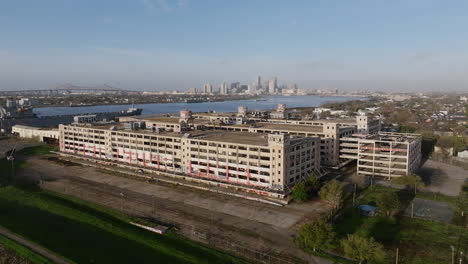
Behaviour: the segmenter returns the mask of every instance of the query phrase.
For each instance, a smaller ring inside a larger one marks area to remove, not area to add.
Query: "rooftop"
[[[264,146],[268,146],[268,135],[264,134],[244,132],[218,131],[210,131],[196,130],[184,133],[185,132],[180,133],[164,131],[157,133],[150,130],[144,129],[135,129],[133,130],[125,129],[124,123],[110,122],[102,123],[104,122],[99,122],[95,123],[77,124],[72,126],[87,127],[98,129],[102,129],[107,130],[112,129],[117,132],[123,132],[158,136],[159,135],[163,136],[176,137],[183,137],[188,134],[190,138],[201,140],[205,140],[222,142],[240,144],[244,144]]]

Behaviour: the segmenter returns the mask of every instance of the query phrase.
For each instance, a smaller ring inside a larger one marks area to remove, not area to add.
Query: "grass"
[[[130,218],[112,210],[44,190],[34,189],[22,189],[17,187],[9,186],[0,188],[0,225],[21,236],[75,263],[147,263],[150,259],[162,263],[242,263],[242,261],[233,257],[187,240],[174,234],[160,235],[127,224]]]
[[[457,197],[455,196],[450,196],[439,193],[419,192],[416,195],[417,199],[418,198],[437,201],[444,202],[448,203],[454,206],[455,206],[457,201]]]
[[[411,264],[423,264],[450,263],[451,259],[451,251],[450,246],[454,246],[466,253],[468,242],[468,230],[459,226],[424,220],[405,217],[401,216],[393,218],[381,216],[369,217],[361,215],[356,208],[352,207],[345,210],[342,217],[334,223],[334,227],[340,239],[345,238],[347,234],[356,234],[367,237],[373,237],[380,243],[384,245],[387,255],[385,263],[394,263],[396,248],[399,248],[400,262]],[[363,197],[359,200],[357,204],[367,204],[375,202],[378,196],[385,192],[395,192],[399,194],[403,204],[408,204],[414,194],[408,192],[381,186],[375,186],[372,190],[368,189],[363,192]],[[440,196],[436,199],[447,199]]]
[[[147,263],[151,261],[159,263],[245,263],[244,261],[229,255],[188,240],[172,232],[163,235],[159,235],[127,223],[133,219],[116,211],[71,197],[32,187],[27,188],[10,185],[14,182],[11,178],[12,163],[3,158],[0,162],[0,225],[14,233],[37,244],[62,257],[72,263]],[[56,148],[46,145],[18,150],[18,156],[41,155],[48,154]],[[16,170],[26,167],[28,163],[17,159],[14,163]],[[20,254],[26,252],[21,247],[14,247],[10,240],[9,245]]]
[[[4,246],[4,247],[13,251],[19,256],[24,259],[36,264],[52,264],[54,263],[50,261],[42,256],[35,253],[29,249],[21,245],[16,242],[5,237],[0,235],[0,244]]]
[[[57,150],[58,150],[58,148],[53,146],[47,145],[41,145],[33,147],[25,148],[17,152],[19,153],[16,154],[25,155],[43,155],[50,154],[52,151]]]

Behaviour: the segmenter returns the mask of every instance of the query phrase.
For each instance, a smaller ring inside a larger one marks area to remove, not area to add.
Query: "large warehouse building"
[[[238,132],[212,131],[195,131],[179,133],[171,131],[165,131],[153,132],[151,128],[147,129],[141,124],[138,129],[135,123],[96,123],[90,124],[61,125],[59,129],[60,133],[60,151],[120,163],[125,163],[154,169],[169,172],[183,173],[192,177],[200,177],[210,181],[218,181],[230,184],[288,193],[288,188],[301,179],[305,179],[320,168],[319,138],[313,137],[295,137],[284,134],[267,134]]]
[[[291,187],[297,182],[308,177],[313,173],[319,177],[323,174],[323,166],[337,167],[353,160],[357,160],[358,175],[370,176],[397,177],[411,173],[420,166],[421,154],[421,136],[414,134],[380,133],[380,121],[371,120],[364,116],[359,116],[352,120],[301,120],[248,118],[246,107],[240,107],[238,113],[203,113],[193,114],[187,110],[182,110],[179,116],[153,116],[121,117],[118,123],[79,123],[60,127],[60,150],[66,153],[79,155],[117,164],[125,164],[160,171],[188,176],[187,179],[195,178],[249,189],[267,191],[262,194],[283,198],[291,191]],[[280,195],[270,195],[269,191]]]

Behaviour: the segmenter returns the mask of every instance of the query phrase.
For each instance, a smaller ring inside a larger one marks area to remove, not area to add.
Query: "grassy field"
[[[174,234],[164,235],[163,236],[129,225],[127,217],[111,210],[46,191],[37,189],[22,189],[11,186],[0,188],[0,225],[21,236],[26,238],[75,263],[146,263],[150,261],[161,263],[241,263],[241,261],[233,257],[186,240]]]
[[[405,217],[401,217],[390,218],[381,216],[371,217],[364,216],[359,213],[356,208],[348,208],[340,219],[334,223],[334,227],[340,238],[344,238],[348,234],[357,234],[368,237],[373,236],[376,240],[384,245],[387,253],[387,259],[385,263],[394,263],[396,248],[399,248],[400,263],[417,264],[429,264],[450,263],[451,259],[451,250],[450,246],[454,246],[466,252],[468,240],[468,230],[459,226]],[[357,204],[363,204],[375,202],[377,197],[384,192],[396,192],[400,194],[404,203],[411,198],[411,194],[394,189],[376,186],[373,191],[369,190],[365,191],[364,196]]]
[[[33,187],[20,187],[12,185],[13,181],[9,178],[11,174],[11,163],[3,159],[0,163],[0,225],[14,233],[39,245],[73,263],[229,263],[247,263],[237,258],[209,248],[188,240],[171,232],[164,235],[159,235],[128,224],[130,217],[110,209],[70,197]],[[19,151],[17,156],[38,155],[48,154],[53,148],[46,146],[40,146]],[[0,243],[6,243],[20,254],[27,253],[24,248],[13,245],[10,240],[0,240]],[[16,160],[15,171],[27,166],[27,161]],[[46,262],[34,261],[41,264]]]
[[[24,259],[36,264],[52,264],[54,263],[50,261],[42,256],[35,253],[29,249],[7,238],[0,235],[0,244],[9,249],[15,252],[16,252],[16,254]]]

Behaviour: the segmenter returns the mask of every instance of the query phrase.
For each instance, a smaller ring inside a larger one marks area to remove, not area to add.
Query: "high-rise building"
[[[251,83],[253,84],[248,85],[248,90],[246,91],[250,94],[255,94],[257,91],[257,87],[256,83]]]
[[[207,94],[212,94],[213,92],[213,86],[209,83],[208,83],[204,85],[204,93]]]
[[[197,94],[197,88],[189,88],[187,92],[189,94]]]
[[[277,77],[274,77],[270,79],[268,85],[267,93],[275,93],[278,87],[277,84]]]
[[[256,83],[257,88],[260,89],[261,89],[262,85],[261,80],[261,76],[257,76]]]
[[[226,83],[227,82],[224,82],[220,85],[219,90],[219,94],[223,94],[224,95],[228,93],[228,87]]]

